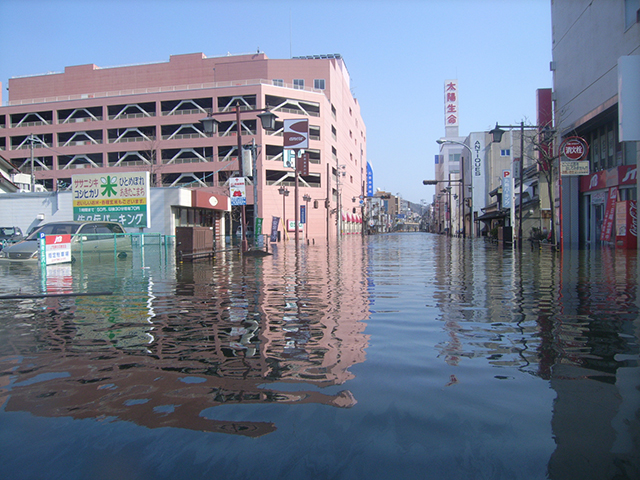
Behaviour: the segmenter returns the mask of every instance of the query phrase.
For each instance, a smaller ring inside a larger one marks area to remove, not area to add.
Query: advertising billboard
[[[150,227],[149,201],[150,195],[150,177],[149,172],[124,172],[120,173],[72,175],[73,216],[76,221],[114,221],[119,222],[126,227]]]

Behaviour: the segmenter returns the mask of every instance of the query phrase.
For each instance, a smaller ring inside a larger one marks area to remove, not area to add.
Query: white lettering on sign
[[[588,152],[588,145],[586,141],[580,137],[569,137],[562,143],[560,149],[563,154],[569,159],[574,161],[581,160],[585,157]]]
[[[633,169],[628,170],[625,176],[622,180],[622,182],[636,181],[637,172],[637,168],[633,168]]]

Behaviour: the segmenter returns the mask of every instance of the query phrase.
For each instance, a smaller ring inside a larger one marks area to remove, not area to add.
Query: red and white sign
[[[629,249],[637,249],[637,202],[634,200],[625,200],[627,201],[618,202],[616,206],[616,246]]]
[[[229,183],[231,202],[231,206],[239,206],[246,205],[246,196],[245,177],[233,177],[229,179]]]
[[[564,156],[570,160],[577,161],[582,159],[586,157],[589,149],[588,144],[583,138],[574,136],[575,137],[569,137],[563,141],[560,147],[560,151]]]
[[[445,96],[445,127],[449,127],[458,126],[458,81],[457,80],[446,80],[444,92]]]
[[[46,263],[47,265],[71,262],[71,234],[65,234],[63,235],[46,235],[45,238]]]
[[[308,119],[284,119],[284,149],[308,149],[308,136],[309,124]]]
[[[602,227],[600,240],[604,242],[610,241],[611,237],[614,220],[615,217],[618,189],[617,187],[613,187],[609,189],[609,193],[605,210],[605,215]]]
[[[309,176],[309,153],[305,152],[300,154],[296,160],[296,169],[299,174],[305,176]]]

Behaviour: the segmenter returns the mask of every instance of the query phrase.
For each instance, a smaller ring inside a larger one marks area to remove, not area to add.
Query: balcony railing
[[[120,119],[144,118],[154,117],[156,116],[155,112],[148,112],[146,113],[125,114],[119,115],[109,115],[108,118],[109,120]]]
[[[224,88],[236,86],[244,86],[261,85],[270,86],[275,88],[294,89],[293,84],[285,84],[281,86],[275,86],[271,80],[261,79],[250,79],[233,81],[201,83],[161,87],[134,89],[130,89],[101,92],[97,92],[90,94],[86,94],[66,95],[17,100],[8,102],[10,106],[22,105],[40,103],[60,102],[64,101],[94,98],[114,97],[123,96],[170,92]],[[294,90],[301,90],[319,93],[323,93],[323,90],[306,87],[304,89],[296,88]]]

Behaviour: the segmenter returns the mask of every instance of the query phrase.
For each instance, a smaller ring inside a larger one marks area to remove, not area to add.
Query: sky
[[[444,80],[457,79],[459,91],[459,134],[466,137],[470,132],[490,130],[496,124],[535,123],[535,91],[552,86],[551,62],[551,0],[299,0],[295,1],[275,0],[0,0],[0,77],[3,105],[8,102],[8,78],[63,71],[66,66],[89,64],[105,67],[167,61],[171,55],[201,52],[210,57],[261,51],[274,60],[306,55],[341,54],[350,73],[352,94],[358,100],[367,130],[367,158],[374,170],[374,186],[415,203],[432,200],[435,187],[422,185],[422,180],[434,178],[434,156],[440,152],[436,140],[444,135]]]

